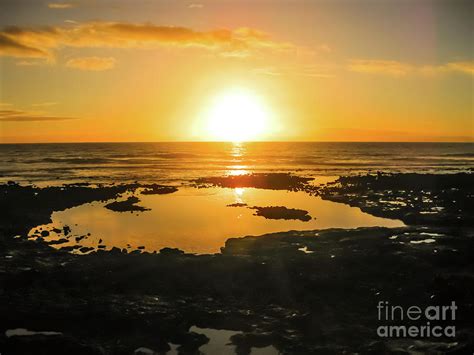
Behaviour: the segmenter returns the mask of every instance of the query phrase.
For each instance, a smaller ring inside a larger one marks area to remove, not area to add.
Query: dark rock
[[[194,181],[197,186],[204,186],[209,185],[214,186],[235,188],[250,187],[277,190],[303,190],[307,187],[307,183],[314,179],[312,178],[301,177],[285,173],[262,173],[258,174],[253,174],[233,176],[215,177],[200,178]]]
[[[68,243],[69,241],[69,240],[65,238],[60,238],[62,239],[50,241],[46,244],[50,245],[54,245]]]
[[[206,341],[204,336],[188,335],[192,324],[202,328],[235,330],[244,334],[231,339],[241,353],[270,344],[283,354],[395,353],[400,352],[437,353],[467,353],[473,346],[474,322],[474,268],[473,264],[474,230],[469,224],[472,196],[471,182],[453,175],[430,187],[432,199],[448,210],[437,215],[436,224],[398,228],[368,228],[286,232],[254,237],[228,239],[221,255],[191,255],[168,247],[157,254],[141,254],[138,249],[133,256],[102,250],[84,255],[77,255],[55,249],[43,242],[35,242],[13,236],[26,234],[36,226],[49,223],[52,212],[100,198],[112,199],[123,187],[97,189],[73,187],[62,190],[0,185],[0,261],[0,329],[0,352],[7,354],[132,354],[139,346],[166,353],[169,343],[179,344],[183,354],[196,353]],[[416,199],[426,195],[410,178],[402,184],[394,177],[387,179],[381,173],[375,182],[370,178],[342,180],[341,187],[332,184],[324,193],[329,198],[339,199],[386,217],[410,215],[413,220],[434,222],[419,213],[432,202],[420,203]],[[454,299],[459,308],[456,320],[456,337],[452,339],[401,339],[380,341],[377,337],[377,303],[380,299],[401,306],[449,305]],[[5,330],[21,327],[34,330],[54,330],[62,332],[64,336],[5,337]],[[407,197],[408,209],[390,210],[383,200]],[[435,244],[410,244],[427,237],[426,233],[434,234]],[[394,189],[399,185],[412,187],[413,192]],[[449,200],[453,197],[460,203],[456,209]],[[378,205],[373,209],[363,200],[373,201]],[[313,252],[307,255],[298,249],[305,247]],[[451,185],[460,191],[443,191]],[[461,217],[460,223],[453,223],[457,216]]]
[[[87,237],[84,235],[82,236],[76,237],[75,240],[77,243],[81,241],[83,239]]]
[[[290,209],[283,206],[274,206],[264,207],[254,206],[248,208],[256,210],[256,213],[253,215],[264,217],[268,219],[275,219],[294,220],[309,221],[312,217],[307,213],[309,212],[304,210],[298,209]]]
[[[249,206],[245,203],[235,203],[231,204],[228,204],[227,207],[244,207]]]
[[[76,246],[63,246],[65,247],[61,247],[60,250],[69,252],[74,250],[78,247]]]
[[[143,187],[147,187],[145,189],[141,191],[141,194],[145,195],[162,194],[169,194],[178,191],[178,188],[171,186],[167,186],[155,184],[151,184],[149,185],[143,185]]]
[[[185,252],[177,248],[172,248],[167,247],[160,249],[160,254],[165,255],[181,255]]]
[[[127,198],[127,200],[121,201],[116,201],[108,204],[104,206],[106,208],[113,211],[118,212],[125,212],[142,211],[146,211],[151,209],[149,209],[135,204],[140,202],[139,198],[135,196],[132,196]]]
[[[199,347],[209,342],[209,338],[202,334],[198,334],[193,332],[189,332],[189,333],[181,337],[178,341],[179,344],[181,344],[178,348],[179,353],[192,354],[197,353]]]

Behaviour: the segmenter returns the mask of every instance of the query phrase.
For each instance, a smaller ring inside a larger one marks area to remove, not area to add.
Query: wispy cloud
[[[301,76],[317,78],[331,78],[335,76],[332,72],[331,68],[325,66],[315,65],[300,65],[296,66],[270,66],[257,68],[253,70],[254,73],[263,75],[274,76],[287,76],[291,75],[296,76]]]
[[[0,122],[23,122],[46,121],[62,121],[67,120],[78,119],[76,117],[54,116],[55,115],[44,114],[37,112],[33,112],[17,110],[10,109],[8,110],[0,110]]]
[[[359,141],[363,142],[372,141],[397,142],[472,142],[474,138],[473,136],[465,135],[444,135],[437,132],[430,133],[426,132],[426,134],[415,131],[394,130],[386,129],[353,128],[352,128],[327,128],[323,139],[331,141],[343,140],[347,140],[347,137],[354,141]]]
[[[474,61],[464,61],[460,62],[452,62],[447,64],[448,67],[452,70],[458,71],[474,75]]]
[[[51,9],[69,9],[75,7],[75,5],[71,3],[48,3],[48,7]]]
[[[58,104],[57,102],[43,102],[41,103],[37,103],[31,105],[34,107],[49,107],[54,106]]]
[[[356,59],[350,61],[349,66],[349,70],[356,72],[366,73],[370,73],[383,74],[393,76],[404,76],[408,74],[413,70],[412,66],[401,62],[389,60],[376,60]]]
[[[29,58],[45,58],[49,57],[48,52],[41,49],[30,46],[25,44],[18,41],[13,37],[4,34],[0,31],[0,56],[7,56]]]
[[[116,61],[114,57],[82,57],[80,58],[74,58],[67,61],[66,66],[70,68],[89,71],[103,71],[112,69],[115,65]]]
[[[188,5],[188,8],[193,9],[200,9],[204,8],[204,5],[200,3],[192,3]]]
[[[32,66],[38,66],[43,65],[45,64],[44,60],[20,60],[15,63],[18,66],[27,66],[25,67]]]
[[[422,74],[429,75],[438,75],[450,72],[458,72],[467,74],[474,75],[474,61],[462,61],[458,62],[450,62],[443,65],[431,66],[423,66],[418,69]]]
[[[414,74],[415,75],[420,75],[433,76],[453,72],[457,72],[470,75],[474,75],[474,61],[467,61],[449,62],[445,64],[437,65],[414,65],[397,61],[387,60],[377,60],[356,59],[349,61],[348,68],[351,71],[363,73],[380,74],[396,77],[401,77]]]
[[[250,28],[239,28],[234,30],[224,29],[219,29],[208,31],[198,31],[184,27],[160,26],[149,24],[142,24],[115,22],[88,22],[77,24],[69,24],[64,26],[32,28],[22,27],[8,27],[0,31],[0,55],[7,55],[21,57],[39,57],[50,58],[54,57],[54,51],[62,47],[91,48],[157,48],[161,46],[168,46],[184,48],[189,47],[199,47],[224,53],[235,53],[240,51],[281,50],[292,48],[292,44],[273,41],[266,33]]]

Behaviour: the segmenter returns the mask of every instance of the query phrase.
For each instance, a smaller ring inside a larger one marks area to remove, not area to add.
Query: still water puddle
[[[209,339],[209,343],[202,345],[199,349],[200,354],[209,354],[232,355],[237,354],[236,347],[232,342],[231,337],[235,335],[242,334],[242,332],[207,328],[200,328],[195,326],[191,326],[190,331],[199,334],[204,334]],[[279,351],[272,345],[259,348],[253,347],[250,350],[250,355],[278,355]],[[176,355],[179,353],[178,346],[174,344],[170,344],[171,350],[166,355]]]
[[[103,207],[112,201],[86,204],[52,214],[52,223],[31,229],[29,236],[37,235],[42,231],[49,231],[49,235],[44,238],[48,241],[63,239],[62,243],[53,245],[58,248],[77,245],[82,247],[103,248],[119,247],[131,250],[139,248],[151,252],[165,247],[178,248],[189,253],[218,253],[228,238],[293,230],[307,230],[331,228],[351,228],[377,226],[398,227],[405,225],[400,221],[376,217],[363,212],[358,208],[335,202],[325,201],[318,197],[311,196],[304,192],[299,192],[250,188],[210,188],[200,189],[184,186],[174,193],[162,195],[146,195],[134,193],[140,200],[137,205],[150,209],[142,212],[115,212]],[[295,219],[270,219],[255,215],[256,210],[248,207],[256,207],[280,206],[307,211],[311,218],[307,221]],[[62,231],[65,226],[70,227],[70,232],[66,237]],[[129,195],[123,195],[121,200],[127,199]],[[241,207],[228,207],[234,204]]]

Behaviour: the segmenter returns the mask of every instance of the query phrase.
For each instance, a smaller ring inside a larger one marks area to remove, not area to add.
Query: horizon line
[[[258,143],[378,143],[397,144],[402,143],[435,144],[433,143],[442,144],[474,144],[474,140],[468,141],[333,141],[329,140],[309,141],[304,140],[298,141],[287,140],[271,141],[243,141],[239,142],[235,141],[182,141],[174,140],[172,141],[69,141],[47,142],[0,142],[0,145],[43,144],[134,144],[141,143],[139,144],[162,143],[228,143],[235,144]]]

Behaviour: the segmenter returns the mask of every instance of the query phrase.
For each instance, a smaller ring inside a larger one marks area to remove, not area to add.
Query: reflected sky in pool
[[[142,195],[138,190],[135,194],[141,201],[137,204],[151,210],[142,212],[115,212],[103,207],[109,202],[96,202],[79,206],[63,211],[52,213],[52,223],[41,227],[50,231],[54,228],[61,228],[66,225],[71,228],[69,242],[55,245],[59,247],[79,244],[85,246],[97,248],[99,244],[105,245],[107,249],[114,247],[134,249],[141,247],[150,252],[166,247],[178,248],[191,253],[218,253],[228,238],[293,230],[308,230],[330,228],[351,228],[375,226],[395,227],[404,226],[401,221],[376,217],[362,212],[359,208],[324,200],[301,191],[297,192],[248,188],[210,188],[200,189],[189,187],[182,187],[175,193],[163,195]],[[308,211],[312,219],[306,222],[298,220],[276,220],[254,215],[255,210],[245,207],[228,207],[227,204],[244,203],[250,206],[282,206]],[[46,240],[60,239],[65,236],[52,233]],[[86,236],[77,243],[75,237]],[[125,195],[120,198],[125,199],[129,196]],[[39,228],[33,228],[30,234]]]

